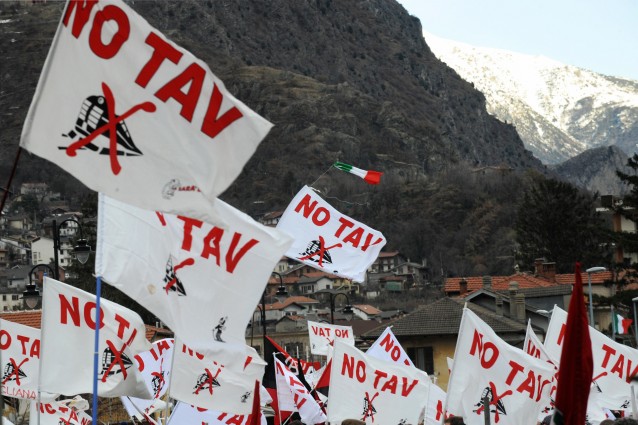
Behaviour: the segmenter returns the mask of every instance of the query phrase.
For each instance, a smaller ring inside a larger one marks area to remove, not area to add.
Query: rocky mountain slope
[[[425,32],[424,37],[436,56],[453,68],[465,79],[486,95],[488,111],[506,122],[513,124],[527,147],[545,164],[558,164],[591,148],[615,145],[629,155],[638,152],[638,81],[626,80],[603,75],[560,63],[543,57],[525,55],[501,50],[475,47],[439,38]]]

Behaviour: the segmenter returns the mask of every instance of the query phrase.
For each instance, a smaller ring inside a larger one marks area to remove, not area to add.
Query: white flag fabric
[[[350,345],[354,347],[355,343],[354,333],[351,326],[344,326],[318,322],[308,321],[309,341],[311,348],[311,354],[328,356],[330,347],[338,340]]]
[[[154,342],[150,350],[139,354],[135,356],[138,368],[153,398],[149,400],[132,397],[122,397],[121,401],[130,416],[140,420],[151,415],[154,411],[162,409],[166,404],[159,399],[166,393],[170,383],[170,379],[174,342],[173,338],[168,338]]]
[[[186,345],[177,339],[175,344],[170,396],[178,400],[202,408],[226,412],[236,415],[246,415],[251,413],[254,394],[255,381],[261,381],[263,376],[266,363],[262,360],[254,349],[245,345],[213,342],[206,347],[195,348]]]
[[[275,357],[274,359],[277,390],[277,402],[280,411],[295,412],[299,412],[301,420],[304,424],[312,425],[326,422],[326,417],[317,402],[297,376],[290,371],[286,365]]]
[[[0,348],[2,364],[0,368],[0,382],[2,395],[9,397],[21,399],[36,399],[38,388],[38,376],[40,365],[40,330],[20,324],[0,319]]]
[[[407,366],[411,368],[415,368],[413,363],[391,330],[391,327],[387,327],[384,331],[366,351],[366,355],[381,360]],[[428,400],[425,410],[425,423],[429,425],[440,425],[444,412],[444,406],[446,394],[440,387],[430,382],[427,374],[423,371],[419,371],[423,379],[428,381],[427,383],[429,387]]]
[[[525,340],[524,341],[524,350],[530,355],[548,363],[554,368],[554,375],[549,393],[549,397],[545,402],[545,406],[542,408],[538,418],[540,422],[548,415],[553,414],[554,410],[554,405],[557,388],[557,376],[559,363],[549,355],[545,349],[544,345],[540,340],[535,333],[531,325],[531,321],[528,321]]]
[[[337,340],[335,346],[331,369],[328,411],[328,422],[340,423],[346,419],[358,419],[370,424],[417,424],[427,401],[429,386],[425,383],[429,380],[415,368],[411,368],[383,361],[367,356],[356,348]]]
[[[339,212],[307,186],[304,186],[294,198],[285,211],[276,227],[294,237],[294,242],[285,255],[288,257],[323,271],[360,282],[364,282],[366,270],[375,261],[386,242],[385,237],[379,232]]]
[[[48,403],[37,403],[35,400],[30,402],[30,424],[49,425],[88,425],[92,423],[92,417],[81,411],[67,405],[64,402],[52,401]],[[38,413],[38,408],[40,412]]]
[[[448,387],[447,398],[447,412],[456,416],[463,416],[467,425],[484,425],[484,413],[482,400],[486,395],[489,399],[490,423],[502,425],[526,425],[530,423],[530,418],[536,419],[543,407],[543,401],[548,398],[553,376],[553,367],[545,362],[535,358],[503,341],[491,328],[469,309],[464,308],[463,315],[454,357],[454,363]]]
[[[591,392],[596,394],[595,398],[598,406],[616,410],[622,410],[630,407],[631,393],[631,378],[638,373],[638,350],[614,341],[590,326],[589,329],[592,346],[593,361],[594,367]],[[567,312],[555,306],[553,310],[544,345],[547,352],[559,362],[561,354],[567,317]]]
[[[168,422],[169,425],[203,424],[210,425],[251,425],[249,422],[250,414],[242,415],[236,415],[213,410],[209,410],[189,405],[188,403],[178,402],[172,412]],[[260,421],[261,425],[266,425],[266,419],[264,414],[260,412]]]
[[[95,191],[104,192],[125,202],[145,208],[211,220],[215,219],[210,203],[233,182],[272,125],[232,96],[205,63],[167,39],[121,0],[99,0],[87,2],[72,1],[68,3],[45,63],[22,133],[21,146],[33,153],[57,164]]]
[[[41,357],[41,389],[48,392],[72,395],[93,392],[93,376],[96,296],[50,278],[45,277],[43,287],[42,332]],[[101,363],[98,369],[98,395],[103,397],[130,396],[145,398],[152,398],[135,362],[135,355],[150,349],[151,345],[145,338],[145,327],[141,318],[137,313],[105,299],[101,299],[101,314],[99,340],[99,358]]]
[[[413,363],[391,330],[391,327],[387,327],[384,331],[367,350],[366,354],[381,360],[393,362],[414,367]]]
[[[95,270],[97,275],[135,300],[152,312],[174,331],[182,341],[194,346],[205,345],[211,341],[245,343],[245,332],[273,269],[291,242],[289,237],[275,229],[261,225],[248,216],[220,200],[216,204],[216,209],[226,225],[223,229],[193,218],[158,213],[134,207],[100,194],[98,224],[98,239]]]

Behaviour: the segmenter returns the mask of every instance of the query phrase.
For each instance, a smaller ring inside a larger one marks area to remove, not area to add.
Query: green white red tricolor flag
[[[369,184],[373,184],[375,185],[380,183],[380,180],[383,173],[381,172],[370,170],[364,170],[345,163],[339,162],[335,162],[333,165],[334,167],[346,172],[353,174],[363,179]]]
[[[625,334],[629,333],[629,329],[633,321],[632,319],[625,318],[620,315],[621,314],[614,314],[613,318],[614,324],[616,331],[617,334]]]

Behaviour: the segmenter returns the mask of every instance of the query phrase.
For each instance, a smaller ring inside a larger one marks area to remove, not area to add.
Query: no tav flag
[[[217,219],[210,204],[235,180],[272,125],[233,97],[205,63],[168,39],[121,0],[73,1],[68,2],[44,66],[22,133],[20,145],[33,153],[57,164],[90,188],[139,207],[185,215],[213,221]]]

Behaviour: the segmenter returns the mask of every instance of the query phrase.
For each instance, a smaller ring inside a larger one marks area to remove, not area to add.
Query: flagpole
[[[612,303],[611,305],[611,309],[612,327],[612,340],[615,341],[616,333],[617,333],[616,324],[616,319],[614,311],[614,307]]]
[[[631,390],[632,408],[632,416],[635,420],[638,416],[636,404],[636,401],[635,390],[633,385],[630,386]]]
[[[449,394],[451,394],[451,385],[453,381],[453,377],[455,373],[455,368],[453,367],[449,377],[447,392],[448,396],[446,396],[441,421],[441,425],[445,424],[444,423],[446,414],[448,406]],[[459,329],[459,333],[457,337],[457,343],[455,349],[454,360],[458,359],[457,354],[459,347],[459,341],[461,341],[464,322],[466,320],[467,302],[463,306],[463,313],[460,324]]]
[[[41,363],[38,372],[37,401],[36,403],[37,411],[37,425],[40,425],[41,417],[41,413],[39,404],[41,403],[41,391],[42,373],[43,369]],[[45,330],[45,323],[47,323],[43,320],[43,314],[45,306],[45,298],[46,297],[42,296],[41,307],[42,311],[41,316],[41,322],[40,329],[41,333],[40,338],[40,353],[42,353],[45,345],[45,337],[47,334]],[[45,272],[43,276],[43,296],[44,294],[46,281],[49,279]]]
[[[102,282],[101,276],[97,276],[96,281],[96,296],[95,319],[94,361],[93,376],[93,388],[92,411],[92,423],[97,425],[98,421],[97,417],[98,415],[98,376],[99,354],[99,332],[101,321],[101,280]]]
[[[173,342],[173,348],[171,360],[171,364],[168,382],[167,390],[165,395],[166,399],[166,406],[165,413],[166,417],[165,421],[165,425],[168,425],[169,414],[170,408],[169,404],[170,400],[170,396],[172,381],[172,373],[177,347],[177,340],[174,335]]]

